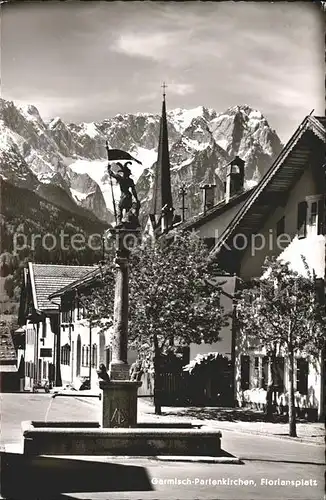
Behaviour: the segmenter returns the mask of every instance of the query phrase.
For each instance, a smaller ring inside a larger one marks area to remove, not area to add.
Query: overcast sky
[[[98,121],[118,113],[142,111],[160,113],[162,80],[167,82],[167,105],[169,109],[177,107],[191,108],[201,105],[213,108],[219,113],[236,104],[248,104],[262,112],[283,141],[287,140],[304,117],[315,107],[315,114],[324,114],[324,46],[322,16],[318,7],[308,2],[181,2],[38,2],[13,5],[2,4],[1,25],[1,60],[2,98],[36,105],[44,119],[60,116],[66,121]]]

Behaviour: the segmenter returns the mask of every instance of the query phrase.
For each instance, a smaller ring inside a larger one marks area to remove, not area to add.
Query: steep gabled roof
[[[43,311],[45,310],[54,311],[59,307],[47,298],[59,289],[79,279],[93,271],[94,271],[94,266],[76,266],[29,263],[28,269],[31,285],[34,309]]]
[[[231,239],[235,232],[240,232],[245,235],[255,234],[262,226],[271,209],[271,206],[276,202],[280,204],[287,199],[289,191],[301,176],[308,163],[312,150],[317,149],[323,152],[322,145],[326,140],[326,117],[315,117],[309,115],[303,121],[278,156],[270,168],[255,188],[251,191],[250,196],[221,235],[216,245],[211,252],[211,257],[216,258],[223,246],[227,245],[232,247],[231,243]]]
[[[56,297],[60,297],[73,290],[78,289],[81,287],[85,287],[89,284],[95,283],[102,275],[102,271],[100,267],[93,267],[92,271],[81,277],[58,289],[53,293],[49,295],[48,299],[51,300]]]

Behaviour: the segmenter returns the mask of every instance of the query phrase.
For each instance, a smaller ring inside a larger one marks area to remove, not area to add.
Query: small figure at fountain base
[[[110,377],[104,364],[102,362],[99,366],[99,368],[97,371],[98,378],[104,381],[109,382],[110,382]]]

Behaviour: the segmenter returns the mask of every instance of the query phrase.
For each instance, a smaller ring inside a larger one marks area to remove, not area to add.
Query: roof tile
[[[0,363],[7,363],[11,361],[12,363],[16,363],[17,357],[12,338],[12,336],[6,325],[3,323],[1,323],[0,328]]]
[[[94,266],[72,266],[60,265],[38,264],[32,264],[34,278],[35,290],[36,292],[38,309],[56,310],[59,307],[53,302],[48,300],[48,296],[54,293],[59,289],[70,284],[76,280],[81,278],[86,275],[94,269]]]

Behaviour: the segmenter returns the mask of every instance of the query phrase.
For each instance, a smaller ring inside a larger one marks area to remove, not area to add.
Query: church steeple
[[[169,155],[168,133],[166,111],[166,95],[165,90],[167,86],[163,82],[163,92],[162,113],[160,121],[160,130],[157,161],[155,167],[155,173],[151,214],[152,225],[154,225],[156,230],[160,224],[164,232],[171,227],[173,218],[173,208],[171,186],[170,164]]]

